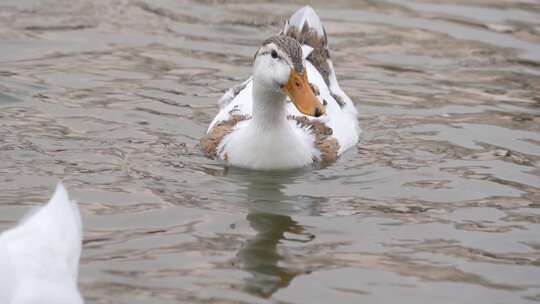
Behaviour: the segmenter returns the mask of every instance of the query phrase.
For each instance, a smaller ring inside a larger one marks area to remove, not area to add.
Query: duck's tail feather
[[[307,39],[308,34],[317,36],[323,39],[326,44],[327,42],[326,37],[326,33],[323,25],[319,17],[311,6],[308,5],[303,7],[295,12],[285,23],[284,27],[281,33],[284,34],[288,34],[296,31],[296,38],[302,38]]]
[[[328,86],[330,83],[331,74],[333,73],[328,46],[328,41],[325,29],[319,17],[313,9],[309,6],[304,6],[304,7],[296,11],[286,22],[280,34],[290,36],[298,41],[303,45],[311,46],[312,50],[307,58],[317,69],[327,84]]]

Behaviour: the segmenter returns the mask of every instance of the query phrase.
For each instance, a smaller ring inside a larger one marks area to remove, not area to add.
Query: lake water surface
[[[537,0],[380,1],[360,0],[311,1],[329,33],[331,53],[341,86],[356,103],[363,132],[360,143],[330,167],[269,174],[228,168],[203,156],[197,144],[217,110],[216,101],[226,89],[244,80],[250,73],[253,54],[264,39],[278,32],[284,19],[302,5],[302,1],[210,1],[163,0],[159,1],[103,0],[5,0],[0,3],[0,231],[13,225],[30,207],[47,201],[60,178],[81,205],[85,226],[85,240],[79,281],[86,303],[472,303],[539,303],[540,295],[540,6]]]

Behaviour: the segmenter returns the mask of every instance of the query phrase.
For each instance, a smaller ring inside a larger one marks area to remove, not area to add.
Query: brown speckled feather
[[[218,153],[217,149],[223,138],[227,135],[231,133],[234,129],[238,122],[247,120],[251,117],[248,115],[232,115],[228,120],[222,121],[215,125],[210,132],[200,140],[200,144],[203,151],[207,156],[213,158],[217,157]]]
[[[314,162],[323,162],[321,163],[333,162],[337,160],[339,150],[340,146],[336,138],[332,137],[333,130],[320,121],[308,119],[306,116],[295,116],[289,115],[288,119],[296,121],[301,127],[305,128],[309,128],[313,133],[315,137],[314,145],[320,152],[320,158],[314,158]]]

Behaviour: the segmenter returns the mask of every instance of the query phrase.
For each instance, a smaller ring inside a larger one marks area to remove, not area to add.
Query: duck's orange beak
[[[306,115],[318,117],[325,113],[325,109],[319,100],[314,94],[308,81],[307,76],[307,70],[301,75],[297,73],[295,69],[291,69],[290,77],[288,82],[283,88],[283,89],[295,105],[298,110],[302,113]]]

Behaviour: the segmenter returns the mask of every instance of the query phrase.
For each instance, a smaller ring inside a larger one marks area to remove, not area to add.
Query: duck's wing
[[[209,126],[207,133],[200,141],[202,151],[208,156],[212,158],[216,157],[219,153],[218,148],[223,138],[234,130],[237,123],[251,118],[252,108],[252,79],[250,76],[246,81],[227,90],[218,102],[220,109],[218,113]]]
[[[0,299],[0,303],[39,303],[34,301],[42,301],[42,303],[69,303],[83,303],[77,288],[77,280],[82,238],[82,228],[81,219],[78,207],[74,201],[70,201],[64,186],[60,183],[56,188],[54,195],[46,205],[31,212],[20,221],[19,225],[5,232],[0,235]]]
[[[296,11],[286,22],[280,34],[289,36],[297,40],[302,44],[308,75],[308,79],[318,93],[321,100],[326,101],[327,106],[325,115],[319,118],[307,117],[311,120],[316,120],[322,122],[327,126],[332,129],[332,135],[339,143],[339,149],[338,154],[340,154],[357,143],[360,131],[357,120],[357,111],[352,101],[339,86],[330,56],[326,31],[320,19],[314,10],[310,6],[306,6]],[[295,116],[305,116],[296,109],[292,103],[289,103],[288,110],[289,114]]]
[[[220,109],[218,113],[209,126],[207,133],[208,133],[218,124],[222,122],[228,121],[234,116],[251,116],[252,110],[252,77],[250,76],[247,80],[227,90],[217,103]]]

